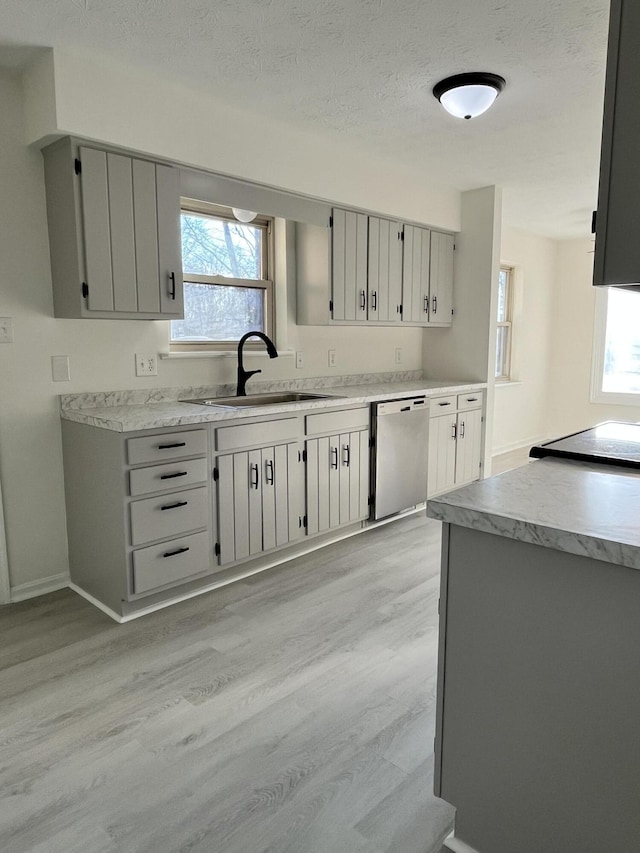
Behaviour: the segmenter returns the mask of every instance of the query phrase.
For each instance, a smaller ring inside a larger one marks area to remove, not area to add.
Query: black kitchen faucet
[[[279,357],[275,346],[269,337],[261,331],[252,331],[245,334],[240,340],[238,346],[237,388],[237,396],[246,396],[246,381],[253,375],[261,372],[261,369],[246,371],[243,366],[243,348],[246,340],[252,337],[258,337],[262,339],[266,346],[268,354],[271,359]]]

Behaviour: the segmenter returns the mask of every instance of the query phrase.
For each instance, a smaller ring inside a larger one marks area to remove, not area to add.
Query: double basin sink
[[[240,408],[266,407],[274,405],[329,399],[332,395],[313,394],[301,392],[284,392],[280,393],[267,393],[242,396],[203,398],[199,399],[183,400],[182,402],[215,407],[235,409]]]

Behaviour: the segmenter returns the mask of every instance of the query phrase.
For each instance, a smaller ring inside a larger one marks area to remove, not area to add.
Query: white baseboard
[[[444,841],[444,847],[452,853],[479,853],[479,852],[461,840],[455,837],[455,832],[451,832]]]
[[[492,448],[492,458],[508,453],[526,449],[528,451],[533,446],[547,440],[545,436],[536,435],[538,436],[533,436],[513,442],[498,448]]]
[[[121,623],[127,620],[121,616],[80,587],[69,580],[68,587],[117,622]]]
[[[68,573],[62,573],[11,587],[11,603],[15,603],[65,588],[69,586],[70,580]]]

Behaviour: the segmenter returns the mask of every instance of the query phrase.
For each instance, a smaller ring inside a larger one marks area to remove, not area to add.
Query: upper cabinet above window
[[[67,137],[44,150],[45,177],[55,316],[68,318],[177,319],[183,317],[182,271],[180,245],[180,177],[178,168],[87,146],[79,146]]]

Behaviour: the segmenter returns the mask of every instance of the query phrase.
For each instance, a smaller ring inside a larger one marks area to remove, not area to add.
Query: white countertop
[[[316,383],[306,388],[296,385],[295,390],[305,390],[326,395],[328,399],[323,399],[263,407],[236,409],[227,409],[169,400],[101,406],[97,405],[75,406],[64,402],[60,413],[63,419],[119,432],[125,432],[211,422],[242,419],[286,413],[330,408],[337,405],[368,404],[373,402],[416,395],[435,396],[446,394],[458,394],[485,389],[487,383],[462,383],[458,381],[438,381],[423,379],[416,379],[408,381],[387,381],[357,385],[323,387]],[[203,397],[207,395],[199,394],[184,394],[184,398],[195,396]],[[91,395],[86,395],[88,402],[92,402]]]
[[[557,459],[544,459],[470,485],[430,500],[427,507],[428,516],[448,523],[640,570],[640,472],[631,469]]]

